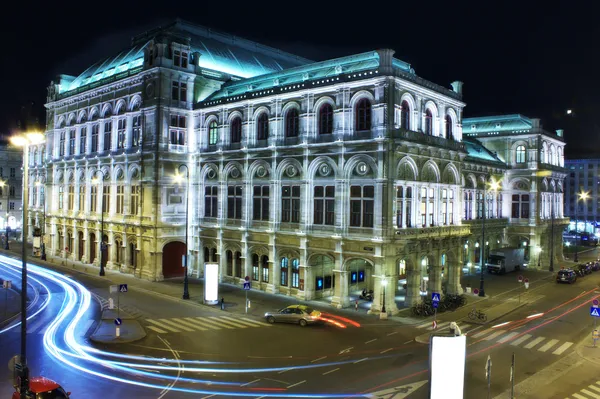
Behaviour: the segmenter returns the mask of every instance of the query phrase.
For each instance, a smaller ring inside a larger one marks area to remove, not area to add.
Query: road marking
[[[212,395],[206,396],[200,399],[206,399],[216,396],[216,394],[214,394]]]
[[[573,345],[573,343],[571,342],[566,342],[558,348],[552,353],[555,355],[559,355],[566,351],[569,347]],[[599,390],[600,392],[600,389]]]
[[[397,332],[391,332],[393,333],[388,333],[387,336],[390,336],[399,333]]]
[[[199,317],[198,318],[186,317],[185,320],[189,321],[195,324],[201,325],[201,326],[216,330],[220,330],[222,328],[209,323]]]
[[[180,329],[188,332],[192,332],[196,330],[193,329],[182,325],[180,325],[168,319],[159,319],[159,321]]]
[[[222,318],[213,316],[211,316],[208,318],[215,320],[219,323],[232,326],[239,328],[247,328],[247,326],[229,321],[223,320]]]
[[[552,339],[543,346],[537,350],[541,352],[545,352],[547,351],[557,343],[560,341],[556,339]]]
[[[176,322],[188,327],[198,330],[202,331],[206,331],[208,329],[197,325],[196,325],[188,321],[178,318],[173,318],[172,320],[176,321]]]
[[[223,319],[230,320],[236,323],[251,327],[259,327],[261,326],[253,323],[250,323],[246,321],[240,320],[225,316],[220,317]]]
[[[494,330],[490,328],[487,329],[482,331],[474,335],[473,334],[473,338],[478,338],[483,336],[487,334],[492,331]]]
[[[366,343],[364,344],[368,344],[377,340],[378,339],[373,339],[369,341],[364,342]]]
[[[450,322],[444,322],[439,324],[438,323],[436,330],[445,329],[443,328],[449,327]],[[428,330],[434,330],[432,325],[430,324],[429,328],[426,329]]]
[[[326,375],[334,372],[340,369],[338,368],[331,370],[324,373],[321,375]]]
[[[426,328],[431,326],[431,323],[427,322],[429,323],[424,323],[420,325],[419,325],[415,328],[420,329]]]
[[[518,332],[515,332],[508,334],[504,337],[497,341],[499,343],[504,343],[511,339],[513,337],[519,334]]]
[[[406,342],[402,344],[404,345],[408,344],[414,341],[412,340],[408,340],[410,341],[406,341]]]
[[[517,346],[519,345],[525,341],[532,337],[532,335],[528,334],[526,334],[516,340],[510,343],[512,344],[509,344],[513,346]]]
[[[577,399],[590,399],[588,398],[583,396],[576,393],[575,393],[571,395]]]
[[[146,321],[156,325],[167,330],[174,332],[180,332],[180,330],[173,328],[167,325],[165,325],[155,320],[151,319],[146,319]]]
[[[530,349],[537,345],[539,343],[546,339],[544,338],[546,337],[538,337],[526,345],[525,346],[524,348],[526,349]]]
[[[256,379],[256,380],[240,385],[240,386],[244,387],[242,386],[246,386],[254,383],[260,381],[260,379]]]
[[[381,354],[385,353],[389,351],[393,350],[393,348],[389,348],[379,353]]]
[[[166,334],[168,331],[163,330],[157,327],[151,326],[147,326],[146,328],[150,329],[160,334]]]
[[[357,361],[356,361],[352,364],[356,364],[362,362],[366,360],[368,360],[368,358],[365,358],[361,359]]]
[[[598,392],[600,392],[600,388],[598,388],[598,387],[594,385],[590,385],[589,388],[594,390]]]
[[[293,387],[297,386],[306,382],[306,380],[304,380],[295,384],[293,384],[287,387],[288,389]]]
[[[229,329],[234,329],[236,328],[229,325],[222,324],[218,321],[208,319],[206,318],[198,317],[195,319],[199,319],[201,322],[205,323],[209,323],[213,325],[215,325],[219,327],[223,327]]]
[[[595,399],[600,399],[600,395],[598,395],[586,389],[582,389],[580,392],[584,393],[589,396]]]
[[[319,358],[318,358],[311,361],[311,363],[313,363],[324,359],[328,356],[324,356]]]
[[[493,339],[505,333],[507,331],[503,330],[499,330],[488,336],[483,339],[488,341]]]
[[[272,327],[272,324],[261,322],[242,317],[242,318],[239,319],[246,321],[250,323],[254,323],[260,326],[265,326]]]
[[[352,347],[345,349],[339,352],[339,354],[349,353],[352,348],[353,350],[353,347]]]
[[[278,374],[282,374],[292,369],[293,368],[289,368],[278,372]]]

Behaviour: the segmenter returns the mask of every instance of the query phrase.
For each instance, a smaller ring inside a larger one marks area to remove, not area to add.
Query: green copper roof
[[[463,138],[463,143],[465,144],[465,148],[468,154],[467,161],[469,157],[474,160],[481,160],[491,162],[499,163],[503,163],[496,155],[487,149],[477,140],[473,138]]]
[[[488,135],[492,134],[509,133],[519,133],[526,132],[532,129],[533,124],[530,118],[524,116],[519,114],[514,114],[510,115],[490,116],[485,117],[463,118],[462,122],[463,126],[463,134],[466,136],[476,136],[482,134]]]

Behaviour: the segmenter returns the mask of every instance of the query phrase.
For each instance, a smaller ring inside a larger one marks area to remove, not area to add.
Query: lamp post
[[[586,201],[589,197],[589,193],[587,192],[581,191],[581,192],[577,194],[576,204],[575,215],[576,222],[575,225],[576,236],[575,243],[575,251],[574,262],[578,262],[578,238],[581,236],[578,232],[578,203],[580,199],[584,202],[584,206],[586,206]],[[581,242],[581,239],[579,239],[579,242]]]
[[[21,291],[21,352],[19,361],[20,365],[20,391],[21,397],[25,397],[29,392],[29,371],[26,358],[27,350],[26,340],[27,326],[27,250],[28,224],[27,220],[28,216],[28,169],[29,145],[41,144],[44,140],[43,134],[39,133],[26,133],[9,138],[12,145],[23,147],[23,197],[22,216],[23,220],[22,227],[23,236],[22,251],[22,273],[21,280],[22,284]]]
[[[386,303],[386,287],[388,282],[386,276],[383,276],[383,280],[381,282],[383,290],[383,298],[381,312],[381,317],[383,318],[387,318]]]
[[[480,298],[485,296],[484,287],[484,281],[485,249],[486,245],[485,236],[485,229],[486,209],[485,205],[487,200],[486,185],[485,183],[484,186],[482,204],[482,245],[480,246],[481,254],[480,286],[479,293]],[[499,182],[492,178],[490,182],[490,189],[495,192],[497,191],[500,186]]]
[[[43,214],[42,223],[41,242],[40,244],[41,248],[41,252],[40,259],[45,261],[46,259],[45,245],[44,241],[45,231],[45,220],[46,210],[45,191],[43,197],[40,192],[40,199],[42,200],[43,204]],[[38,181],[34,184],[38,187],[43,188],[43,187],[42,183]]]
[[[106,176],[105,172],[101,168],[96,171],[102,175],[101,210],[101,224],[100,257],[100,267],[99,276],[105,276],[104,261],[104,252],[106,249],[106,244],[104,241],[104,187],[104,183]],[[94,183],[99,184],[98,178],[94,179]]]
[[[6,220],[5,229],[6,233],[5,250],[9,250],[9,232],[8,228],[9,228],[8,224],[9,216],[9,209],[10,211],[9,204],[10,198],[9,185],[7,181],[0,181],[0,188],[2,188],[6,187],[7,195],[6,208],[7,206]]]
[[[541,254],[542,250],[541,246],[538,246],[536,249],[537,254],[538,258],[538,269],[540,269],[541,265]]]
[[[176,181],[180,182],[183,178],[179,171],[183,168],[185,168],[186,173],[185,177],[187,181],[186,193],[185,216],[185,242],[184,265],[184,289],[183,293],[182,298],[186,300],[190,299],[188,283],[188,222],[189,203],[190,187],[189,189],[190,184],[189,167],[185,164],[181,164],[178,168],[175,178]]]

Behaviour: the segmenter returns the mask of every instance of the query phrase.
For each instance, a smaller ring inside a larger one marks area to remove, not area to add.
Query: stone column
[[[448,279],[447,294],[457,294],[459,295],[463,293],[463,289],[461,285],[460,281],[462,266],[464,263],[463,258],[464,250],[464,246],[461,246],[462,250],[458,251],[459,255],[457,261],[452,261],[448,259],[446,262],[447,266],[446,267],[448,275]]]
[[[269,256],[269,260],[268,260],[271,277],[270,282],[270,289],[271,293],[275,294],[279,293],[279,289],[281,277],[281,271],[279,265],[279,261],[277,257],[277,249],[275,243],[275,237],[270,237]]]
[[[349,306],[348,289],[348,272],[343,270],[333,269],[335,284],[334,295],[332,299],[331,305],[337,308],[341,308]],[[338,266],[338,262],[336,260],[336,267]]]
[[[429,265],[430,270],[429,273],[429,278],[428,291],[433,292],[441,293],[441,267],[438,263],[433,265]]]
[[[88,243],[89,235],[88,228],[86,227],[84,228],[83,239],[84,242],[83,247],[83,255],[81,261],[83,263],[89,263],[89,241]]]
[[[407,260],[407,268],[406,272],[407,276],[407,287],[405,301],[405,306],[413,306],[421,301],[420,294],[420,279],[421,275],[419,270],[415,268],[415,264],[414,260],[409,263]]]

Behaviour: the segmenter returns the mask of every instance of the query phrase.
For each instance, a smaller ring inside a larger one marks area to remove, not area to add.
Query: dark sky
[[[95,2],[11,2],[13,10],[0,15],[2,95],[0,99],[0,133],[9,133],[24,106],[34,101],[34,113],[45,121],[44,104],[47,84],[59,73],[78,74],[91,64],[128,46],[132,35],[177,17],[250,39],[316,60],[321,60],[379,48],[393,48],[396,57],[412,64],[418,75],[446,87],[454,80],[463,80],[464,86],[465,116],[516,113],[542,118],[543,126],[549,129],[564,128],[569,157],[591,156],[600,152],[600,126],[597,109],[600,105],[599,53],[600,26],[597,15],[600,7],[589,1],[550,2],[530,1],[406,1],[382,2],[373,1],[335,2],[246,1],[241,3],[223,1]],[[566,115],[567,108],[574,110],[571,116]]]

